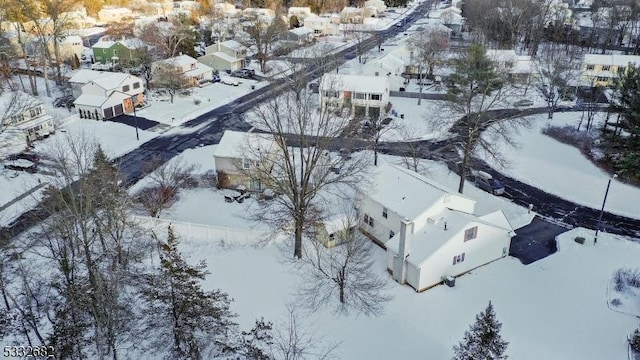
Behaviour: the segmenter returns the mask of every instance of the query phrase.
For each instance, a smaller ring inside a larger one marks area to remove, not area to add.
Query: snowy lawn
[[[634,268],[624,268],[616,271],[609,283],[607,295],[610,308],[614,311],[616,311],[633,316],[640,317],[640,268],[637,263]]]
[[[267,85],[267,82],[260,82],[248,79],[232,78],[240,84],[237,86],[226,85],[221,83],[209,84],[201,88],[196,87],[192,89],[192,94],[187,96],[176,95],[172,104],[168,96],[160,97],[149,96],[148,99],[150,106],[137,111],[137,115],[155,121],[172,126],[176,126],[223,105],[251,92],[251,86],[255,86],[256,89]]]
[[[400,141],[415,140],[438,139],[447,135],[449,128],[459,117],[450,116],[445,119],[436,118],[443,115],[443,103],[440,101],[428,101],[423,99],[420,106],[417,105],[417,99],[397,97],[392,97],[388,100],[392,103],[392,108],[388,116],[394,120],[381,131],[381,141]],[[435,119],[439,125],[443,121],[449,126],[437,126],[433,124]]]
[[[74,116],[66,119],[66,123],[62,124],[55,134],[46,139],[34,143],[33,152],[44,156],[52,153],[52,148],[58,148],[65,145],[67,138],[73,139],[79,136],[85,136],[89,139],[97,141],[109,157],[115,158],[129,152],[157,135],[152,132],[139,130],[140,141],[136,141],[135,129],[123,124],[107,121],[99,121],[83,119]],[[51,176],[37,173],[31,174],[24,172],[5,171],[0,174],[0,207],[39,184],[38,179],[42,182],[54,182]],[[43,189],[35,192],[12,205],[0,213],[0,226],[7,225],[25,211],[36,205],[41,198]],[[50,171],[45,160],[39,167],[39,170]]]
[[[605,300],[606,287],[613,271],[620,266],[637,264],[640,251],[640,244],[605,235],[596,247],[579,245],[572,240],[575,234],[561,236],[559,252],[530,266],[524,266],[516,259],[508,258],[494,262],[459,278],[454,288],[439,286],[423,293],[416,293],[411,289],[392,282],[385,269],[383,250],[375,248],[377,271],[389,281],[394,298],[380,317],[335,316],[328,308],[315,309],[303,317],[305,323],[315,334],[328,336],[327,341],[342,341],[338,354],[342,359],[402,359],[421,358],[448,359],[452,354],[451,347],[460,340],[477,313],[483,310],[489,301],[493,302],[499,320],[503,322],[502,335],[509,343],[508,354],[512,359],[527,360],[545,359],[550,360],[581,359],[586,360],[623,359],[627,351],[626,337],[637,325],[636,318],[610,311]],[[235,298],[231,308],[240,314],[238,320],[242,326],[249,327],[256,318],[264,317],[280,324],[286,317],[286,304],[295,303],[294,293],[300,270],[282,262],[283,256],[289,256],[289,248],[272,244],[264,247],[221,246],[215,242],[184,238],[182,246],[193,262],[205,259],[212,273],[204,283],[207,288],[221,288]]]
[[[502,170],[494,163],[494,167],[509,176],[566,199],[596,209],[601,207],[607,183],[611,176],[596,166],[579,151],[576,147],[564,144],[542,133],[542,129],[549,124],[553,126],[563,126],[567,125],[576,126],[581,116],[581,112],[569,112],[565,113],[556,113],[553,120],[549,122],[544,114],[530,117],[532,124],[531,129],[522,129],[519,134],[514,135],[514,139],[520,144],[520,148],[514,149],[504,144],[496,144],[502,149],[501,153],[509,160],[509,166]],[[605,211],[640,219],[640,189],[613,179],[608,196]],[[595,124],[596,128],[601,125]]]

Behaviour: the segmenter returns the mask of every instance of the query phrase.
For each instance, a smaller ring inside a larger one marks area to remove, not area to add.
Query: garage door
[[[108,119],[113,117],[113,108],[106,108],[108,109],[104,109],[104,117]]]
[[[123,105],[121,104],[119,104],[114,107],[115,115],[116,116],[122,115],[123,113]]]

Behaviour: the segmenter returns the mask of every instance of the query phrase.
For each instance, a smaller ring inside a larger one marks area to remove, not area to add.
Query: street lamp
[[[130,99],[131,100],[134,112],[134,120],[136,132],[136,137],[139,142],[139,137],[138,126],[136,108],[136,100],[138,96],[139,95],[132,95]]]
[[[597,244],[597,240],[599,231],[601,227],[601,224],[605,206],[608,194],[612,180],[618,177],[617,173],[613,175],[608,181],[603,201],[600,213],[598,219],[596,231],[595,230],[594,246]]]

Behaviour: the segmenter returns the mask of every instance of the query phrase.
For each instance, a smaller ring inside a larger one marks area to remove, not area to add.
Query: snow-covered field
[[[498,144],[509,163],[508,167],[499,171],[514,178],[571,201],[597,209],[601,207],[607,183],[611,176],[596,166],[581,153],[576,147],[564,144],[542,133],[542,129],[549,124],[555,126],[563,126],[567,125],[576,126],[581,116],[581,112],[556,113],[553,120],[549,122],[544,114],[530,117],[532,125],[531,129],[522,129],[519,134],[514,135],[514,139],[520,144],[520,148],[514,149],[504,144]],[[606,206],[606,211],[640,219],[640,189],[613,179],[608,196]]]
[[[579,245],[572,241],[575,234],[565,234],[559,241],[560,252],[526,267],[516,259],[507,258],[482,267],[458,279],[455,288],[440,286],[423,293],[416,293],[410,288],[390,283],[393,299],[380,317],[335,316],[330,309],[315,309],[304,316],[305,322],[315,334],[328,336],[327,340],[342,342],[338,354],[341,359],[401,359],[422,358],[447,359],[452,355],[451,347],[460,340],[477,313],[492,300],[499,320],[503,322],[503,337],[510,342],[508,353],[510,358],[522,360],[546,359],[553,360],[580,359],[586,360],[623,359],[627,351],[626,337],[637,325],[636,318],[609,310],[605,298],[607,284],[614,270],[621,266],[637,266],[640,244],[605,235],[596,247]],[[256,318],[264,317],[277,323],[286,318],[286,304],[297,302],[294,293],[299,276],[298,270],[282,262],[282,257],[288,255],[288,248],[272,244],[262,247],[220,245],[211,240],[183,239],[183,248],[193,261],[206,260],[212,273],[204,283],[207,288],[221,288],[235,298],[232,308],[240,314],[239,323],[248,328]],[[383,250],[375,248],[377,271],[391,281],[385,270]]]

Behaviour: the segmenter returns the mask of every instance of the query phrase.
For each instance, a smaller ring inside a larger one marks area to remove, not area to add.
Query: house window
[[[383,207],[382,212],[382,217],[384,218],[388,218],[388,212],[387,208]]]
[[[371,100],[379,100],[377,101],[381,100],[381,95],[379,94],[371,94]]]
[[[367,94],[361,93],[356,93],[355,95],[355,99],[365,100]]]
[[[389,239],[392,239],[395,235],[396,234],[392,231],[390,231],[389,234]]]
[[[364,221],[366,225],[367,223],[370,227],[374,227],[374,219],[370,216],[368,214],[364,214]]]
[[[107,49],[101,49],[103,50],[103,54],[106,54],[107,53]]]
[[[610,71],[611,67],[610,65],[603,65],[602,67],[602,71]]]
[[[464,241],[468,241],[477,238],[477,233],[478,227],[476,226],[465,230]]]
[[[30,110],[30,115],[32,118],[37,116],[41,114],[42,112],[41,108],[39,107],[38,107]]]
[[[338,92],[336,91],[324,91],[325,97],[327,97],[332,98],[330,97],[337,98],[338,96]]]
[[[116,56],[118,56],[118,50],[116,49],[113,50],[113,55]]]
[[[597,79],[597,81],[601,82],[608,81],[608,78],[603,76],[599,76],[595,79]]]
[[[462,253],[462,254],[454,256],[453,259],[453,265],[455,265],[464,261],[465,257],[465,253]]]
[[[242,168],[245,169],[249,169],[251,164],[251,161],[247,159],[243,159],[242,164]]]
[[[130,86],[129,85],[125,85],[122,87],[122,91],[124,92],[128,92],[130,90]]]
[[[140,88],[140,84],[139,82],[135,82],[134,84],[133,82],[133,89],[138,89]]]
[[[617,69],[617,73],[619,74],[623,74],[625,72],[625,68],[622,66],[618,66]]]
[[[594,70],[595,66],[593,64],[589,64],[586,66],[586,70]]]

